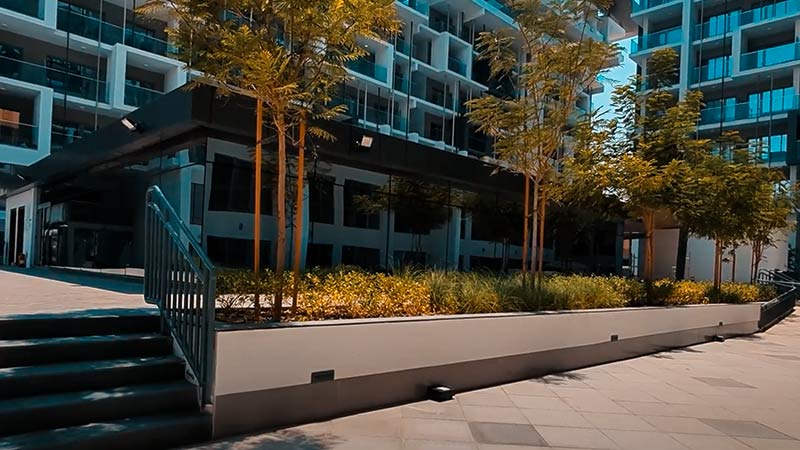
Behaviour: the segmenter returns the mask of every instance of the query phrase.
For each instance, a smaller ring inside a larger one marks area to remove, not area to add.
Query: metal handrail
[[[164,330],[169,332],[178,345],[200,387],[204,404],[213,403],[213,376],[215,353],[214,345],[215,315],[215,297],[216,269],[189,228],[170,204],[158,186],[151,186],[146,192],[145,225],[145,262],[144,295],[146,301],[158,306]]]
[[[770,327],[791,313],[794,309],[797,300],[800,295],[800,282],[787,274],[776,270],[762,269],[757,273],[757,282],[760,284],[769,284],[774,286],[778,289],[779,295],[773,299],[762,304],[761,307],[761,317],[759,321],[759,329],[762,331]]]

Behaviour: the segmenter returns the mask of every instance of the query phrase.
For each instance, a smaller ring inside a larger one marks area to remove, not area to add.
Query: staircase
[[[200,389],[185,379],[185,362],[173,354],[173,341],[160,333],[160,319],[156,313],[139,312],[68,317],[48,317],[36,316],[0,319],[0,450],[87,449],[160,449],[204,441],[211,437],[211,415],[200,407]]]

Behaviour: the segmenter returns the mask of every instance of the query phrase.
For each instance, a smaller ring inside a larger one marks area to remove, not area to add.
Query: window
[[[46,65],[50,70],[46,71],[47,85],[58,92],[94,99],[95,94],[95,83],[98,78],[98,71],[94,68],[77,63],[67,61],[61,58],[49,56],[48,55]],[[103,96],[100,101],[104,100]]]
[[[379,249],[354,246],[342,246],[342,264],[347,265],[353,265],[368,269],[380,268],[380,253]]]
[[[204,194],[204,186],[199,183],[191,183],[191,193],[190,216],[190,223],[193,225],[202,225],[203,220]]]
[[[20,75],[22,70],[23,50],[22,48],[5,44],[0,44],[0,75],[12,78],[18,78]]]
[[[216,211],[225,211],[254,213],[254,168],[251,162],[223,155],[217,154],[213,163],[211,187],[209,202],[209,210]],[[272,215],[272,201],[271,178],[267,172],[262,172],[261,211],[262,215]]]
[[[332,262],[333,246],[330,244],[323,244],[309,243],[307,248],[306,261],[306,268],[317,267],[328,267],[332,266]]]
[[[783,112],[795,108],[796,100],[796,95],[793,87],[788,87],[769,91],[750,94],[748,99],[750,116],[754,117],[765,114]]]
[[[309,221],[319,223],[334,224],[334,193],[335,179],[331,177],[316,175],[318,176],[309,177],[308,181],[309,187]]]
[[[232,268],[252,268],[253,264],[253,239],[248,239],[228,238],[213,236],[208,236],[206,250],[210,259],[218,266]],[[262,268],[267,268],[271,252],[271,245],[270,241],[262,240],[260,247],[260,264]]]
[[[427,255],[425,252],[411,251],[394,251],[394,263],[395,267],[414,266],[424,266],[426,263]]]
[[[786,157],[788,138],[787,134],[764,136],[760,138],[753,138],[748,141],[750,151],[756,155],[757,157],[765,162],[781,162],[785,161]]]
[[[362,200],[368,200],[373,194],[376,189],[376,186],[351,180],[345,180],[344,187],[344,226],[371,229],[379,229],[379,215],[376,213],[364,212],[361,204]]]

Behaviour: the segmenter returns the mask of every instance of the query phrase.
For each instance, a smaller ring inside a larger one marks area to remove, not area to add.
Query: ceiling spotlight
[[[141,126],[138,122],[133,121],[127,117],[123,117],[120,121],[122,125],[126,127],[129,131],[134,132],[140,130],[141,130]]]
[[[363,135],[361,139],[357,143],[360,147],[368,149],[372,146],[374,137]]]

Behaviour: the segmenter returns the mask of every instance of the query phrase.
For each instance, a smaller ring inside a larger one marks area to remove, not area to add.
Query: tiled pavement
[[[141,283],[107,278],[94,275],[69,273],[43,268],[23,269],[0,268],[0,317],[24,314],[69,314],[77,312],[102,312],[110,310],[124,310],[148,308],[143,300]]]
[[[387,450],[510,450],[554,448],[567,449],[676,450],[800,450],[800,316],[795,315],[763,334],[704,345],[457,395],[455,400],[446,403],[422,402],[269,433],[230,439],[192,448],[196,449],[272,450],[294,449],[311,450],[344,449]]]

